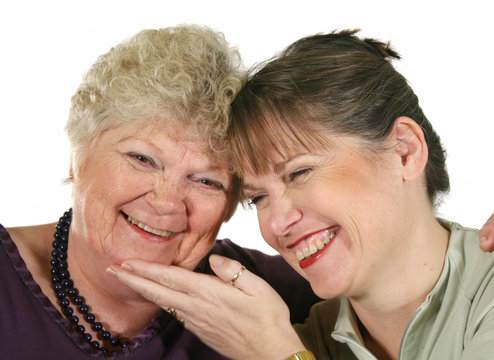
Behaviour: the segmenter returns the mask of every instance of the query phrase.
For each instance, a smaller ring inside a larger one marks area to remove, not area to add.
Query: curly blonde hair
[[[84,156],[86,147],[104,131],[120,125],[129,124],[140,126],[150,125],[164,119],[174,124],[187,127],[190,136],[207,141],[210,154],[225,156],[225,144],[224,137],[227,129],[230,104],[246,79],[238,51],[227,43],[223,34],[204,26],[194,25],[181,25],[176,27],[164,28],[156,30],[143,30],[131,38],[116,46],[100,57],[84,76],[82,81],[72,100],[72,104],[66,126],[74,161],[79,162]],[[232,192],[233,209],[228,210],[227,219],[232,215],[238,198],[235,189]],[[234,178],[234,187],[237,189],[238,179]]]
[[[206,134],[211,145],[220,146],[228,124],[228,115],[230,104],[243,83],[244,77],[240,57],[237,50],[230,47],[222,34],[203,26],[193,25],[181,25],[176,27],[141,31],[133,37],[113,48],[107,53],[101,56],[85,75],[80,86],[72,98],[72,104],[66,128],[71,145],[76,148],[91,141],[108,128],[128,123],[139,125],[146,125],[164,117],[181,125],[189,125],[203,138]]]

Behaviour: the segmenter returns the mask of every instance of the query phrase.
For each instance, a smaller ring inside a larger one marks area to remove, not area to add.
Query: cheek
[[[189,198],[187,202],[187,207],[189,214],[189,220],[191,232],[199,236],[209,236],[212,234],[216,235],[225,217],[227,206],[227,200],[225,194],[214,196],[206,196],[203,194],[189,194]]]
[[[271,229],[269,213],[269,209],[257,209],[258,225],[262,236],[266,243],[267,243],[273,248],[279,252],[280,248],[276,238],[272,233]]]

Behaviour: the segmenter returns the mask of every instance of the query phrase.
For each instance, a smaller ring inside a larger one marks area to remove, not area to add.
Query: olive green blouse
[[[478,239],[478,231],[466,228],[454,223],[441,220],[442,225],[452,232],[443,270],[438,282],[423,304],[417,309],[405,332],[401,343],[399,359],[403,360],[414,359],[494,359],[494,254],[483,253],[479,248]],[[377,359],[364,347],[355,316],[348,299],[325,300],[313,306],[309,317],[306,322],[295,326],[297,332],[308,349],[313,351],[318,360],[331,359],[341,360],[350,359]]]

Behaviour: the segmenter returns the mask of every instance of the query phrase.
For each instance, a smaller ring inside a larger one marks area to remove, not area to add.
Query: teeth
[[[130,216],[128,216],[127,219],[129,222],[146,231],[156,235],[165,237],[169,237],[175,233],[171,232],[154,228],[135,219],[134,219]]]
[[[298,261],[300,261],[313,255],[326,246],[336,235],[337,231],[328,235],[321,239],[318,239],[314,242],[310,243],[308,247],[305,247],[301,249],[297,249],[295,254]]]
[[[311,255],[315,254],[318,250],[316,246],[314,244],[310,244],[309,250]]]

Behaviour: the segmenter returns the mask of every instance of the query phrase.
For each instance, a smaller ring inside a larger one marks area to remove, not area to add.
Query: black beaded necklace
[[[76,331],[82,335],[83,339],[89,343],[94,350],[101,351],[107,353],[109,352],[108,348],[100,345],[99,341],[93,340],[91,334],[87,333],[84,326],[79,323],[79,317],[74,314],[74,309],[69,305],[72,303],[78,307],[78,312],[83,315],[87,323],[91,325],[92,329],[100,335],[103,342],[107,342],[117,351],[126,347],[129,343],[118,338],[111,336],[110,332],[103,329],[103,325],[95,320],[95,315],[89,312],[89,308],[84,302],[83,298],[75,287],[73,282],[70,278],[67,262],[68,237],[70,224],[72,219],[72,209],[70,209],[59,219],[54,236],[53,249],[51,253],[52,259],[50,260],[51,270],[51,279],[54,290],[64,314],[68,319],[71,325],[75,327]]]

